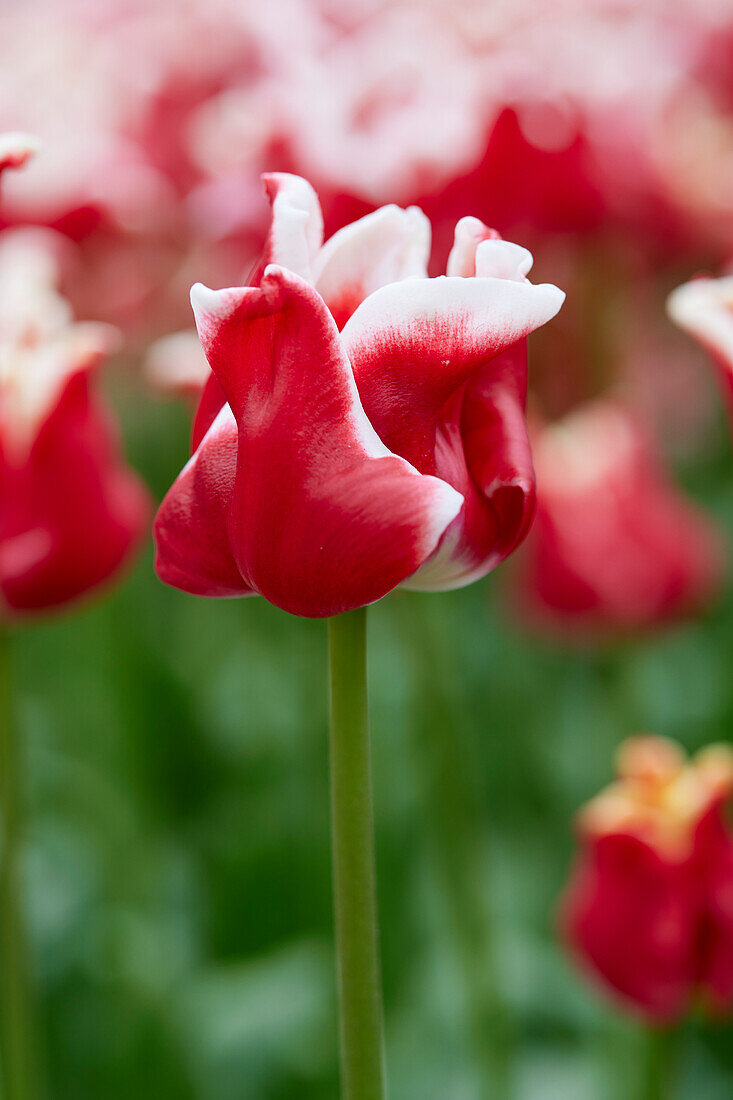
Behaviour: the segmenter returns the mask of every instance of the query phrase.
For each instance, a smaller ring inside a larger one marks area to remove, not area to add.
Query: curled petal
[[[341,348],[336,325],[318,293],[295,274],[273,265],[266,270],[260,287],[236,288],[213,292],[197,285],[191,293],[197,327],[209,360],[237,420],[239,435],[237,472],[229,520],[229,540],[239,571],[252,588],[288,612],[314,617],[331,615],[378,600],[417,569],[431,553],[462,505],[461,495],[437,478],[423,476],[383,445],[363,411],[348,359]]]
[[[252,594],[252,590],[243,579],[236,566],[228,540],[227,521],[234,490],[237,456],[237,426],[229,406],[224,404],[197,449],[164,498],[155,520],[156,570],[163,581],[192,594],[223,597]]]
[[[404,586],[424,590],[442,590],[466,585],[490,572],[522,542],[530,526],[535,503],[535,478],[524,412],[526,393],[526,341],[520,342],[482,368],[446,410],[436,437],[436,461],[438,474],[464,495],[464,507],[446,533],[437,551]]]
[[[524,283],[533,263],[533,255],[525,248],[506,240],[487,239],[479,243],[476,252],[476,276],[480,278],[497,278]]]
[[[296,273],[309,282],[313,282],[312,263],[322,244],[323,238],[323,219],[319,200],[311,185],[301,177],[285,173],[272,173],[262,176],[272,212],[270,228],[262,259],[250,281],[254,284],[258,283],[265,268],[270,263],[279,264]]]
[[[472,277],[476,275],[476,251],[479,244],[486,240],[499,240],[498,232],[488,227],[481,221],[474,217],[467,216],[460,219],[456,225],[454,243],[449,256],[446,269],[447,276]]]
[[[524,282],[533,264],[532,254],[525,248],[500,238],[498,232],[488,227],[475,217],[464,217],[456,224],[454,244],[448,259],[447,274],[451,276],[509,279],[515,281]]]
[[[440,415],[448,400],[480,367],[555,316],[565,297],[556,286],[492,278],[441,277],[428,280],[413,279],[381,288],[364,301],[344,327],[342,337],[353,366],[359,392],[367,415],[385,444],[426,474],[435,472],[435,437]]]
[[[429,221],[417,207],[403,208],[388,204],[336,232],[321,249],[313,265],[316,287],[328,306],[339,328],[343,326],[359,304],[379,287],[411,277],[427,277],[431,233]]]

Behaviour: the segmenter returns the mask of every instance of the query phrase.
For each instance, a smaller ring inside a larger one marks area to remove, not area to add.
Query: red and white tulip
[[[673,1023],[691,1010],[699,997],[714,1013],[730,1012],[733,1001],[733,838],[724,808],[733,790],[733,750],[727,745],[708,746],[688,762],[679,745],[647,734],[627,741],[618,753],[618,779],[586,805],[577,819],[581,851],[562,905],[561,922],[568,945],[585,969],[644,1017],[656,1023]]]
[[[69,305],[57,291],[59,239],[50,230],[9,230],[0,236],[0,556],[0,592],[6,616],[50,608],[76,598],[107,579],[123,564],[147,528],[149,509],[147,494],[136,476],[123,464],[111,420],[90,387],[94,367],[117,345],[117,331],[102,324],[73,322]]]
[[[287,611],[313,617],[328,616],[376,601],[399,584],[419,589],[446,589],[470,583],[502,561],[524,538],[533,509],[534,478],[524,416],[526,389],[526,336],[557,313],[564,296],[556,287],[527,281],[532,256],[469,218],[459,223],[446,277],[427,278],[431,226],[420,210],[386,206],[341,230],[324,244],[320,205],[309,183],[298,177],[279,175],[266,179],[273,218],[264,254],[249,286],[212,291],[198,284],[191,292],[197,326],[212,371],[194,425],[194,454],[163,501],[155,526],[158,573],[165,582],[203,596],[260,594]]]

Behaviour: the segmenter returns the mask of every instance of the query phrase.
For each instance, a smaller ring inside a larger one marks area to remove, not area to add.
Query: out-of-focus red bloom
[[[56,290],[58,241],[50,230],[9,230],[0,236],[0,591],[7,615],[47,609],[76,598],[107,579],[126,560],[146,528],[149,512],[147,495],[139,481],[122,462],[113,426],[90,386],[90,371],[117,342],[116,330],[96,323],[74,323],[67,303]]]
[[[541,430],[534,446],[537,477],[537,510],[516,579],[517,596],[529,620],[537,625],[583,636],[614,633],[649,627],[698,608],[714,591],[721,578],[723,556],[719,540],[709,521],[675,489],[664,473],[647,436],[633,416],[611,400],[598,400],[572,412],[561,421]]]
[[[459,223],[446,277],[427,279],[430,225],[420,210],[386,206],[340,231],[324,244],[320,206],[311,186],[298,177],[279,175],[266,179],[274,214],[265,253],[250,286],[211,291],[197,284],[191,293],[199,334],[214,375],[205,390],[194,428],[195,453],[165,498],[156,520],[157,568],[162,580],[195,594],[213,596],[260,594],[290,612],[315,617],[331,615],[375,601],[402,582],[419,589],[445,589],[467,584],[500,563],[524,537],[533,508],[534,480],[524,417],[526,389],[526,335],[556,314],[564,296],[555,286],[529,283],[530,254],[468,217]]]
[[[646,734],[629,740],[620,749],[617,770],[619,778],[584,807],[577,822],[581,851],[561,908],[561,924],[571,951],[590,972],[631,1007],[656,1023],[672,1023],[691,1009],[694,998],[701,997],[714,1012],[729,1012],[733,1003],[733,838],[725,814],[725,803],[733,791],[733,750],[727,745],[709,746],[688,762],[678,744]]]
[[[733,274],[716,279],[707,277],[697,278],[677,288],[668,298],[667,307],[670,318],[681,328],[695,338],[712,357],[718,367],[730,413],[733,421]]]

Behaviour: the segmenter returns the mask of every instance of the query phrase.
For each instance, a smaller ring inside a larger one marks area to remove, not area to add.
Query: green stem
[[[648,1026],[643,1036],[643,1046],[640,1089],[639,1096],[640,1100],[672,1100],[674,1082],[678,1060],[677,1056],[680,1039],[679,1030],[671,1027],[665,1028]]]
[[[22,789],[22,767],[12,695],[11,644],[7,631],[0,631],[0,809],[2,832],[0,855],[0,1053],[4,1100],[33,1100],[36,1096],[34,1047],[32,1039],[31,1016],[32,997],[25,924],[23,918],[20,873],[20,858],[23,840]]]
[[[333,617],[329,623],[331,706],[330,739],[334,903],[339,996],[342,1100],[381,1100],[385,1097],[382,1004],[376,899],[375,867],[366,674],[366,608]]]

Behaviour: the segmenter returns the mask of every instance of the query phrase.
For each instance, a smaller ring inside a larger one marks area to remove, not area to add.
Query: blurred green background
[[[17,705],[26,745],[30,814],[25,870],[41,1004],[49,1099],[333,1100],[338,1091],[330,884],[325,625],[288,616],[259,599],[208,602],[165,588],[154,578],[151,547],[117,590],[69,615],[18,629],[16,639]],[[733,735],[733,592],[703,618],[657,635],[598,650],[565,648],[524,634],[505,600],[502,571],[467,589],[434,597],[397,593],[370,611],[370,678],[380,907],[391,1097],[401,1100],[481,1100],[480,1062],[493,1054],[470,986],[489,982],[488,935],[492,933],[505,1047],[513,1059],[516,1096],[533,1100],[631,1098],[639,1041],[634,1027],[576,974],[556,942],[552,916],[572,858],[572,813],[610,779],[614,746],[640,728],[679,738],[689,749]],[[180,405],[155,403],[120,380],[113,387],[131,458],[159,499],[186,457],[189,413]],[[733,1029],[694,1021],[683,1033],[681,1094],[719,1100],[733,1093]],[[680,473],[684,483],[733,537],[733,464],[722,416],[705,454]],[[472,920],[469,907],[484,906],[485,921]]]

